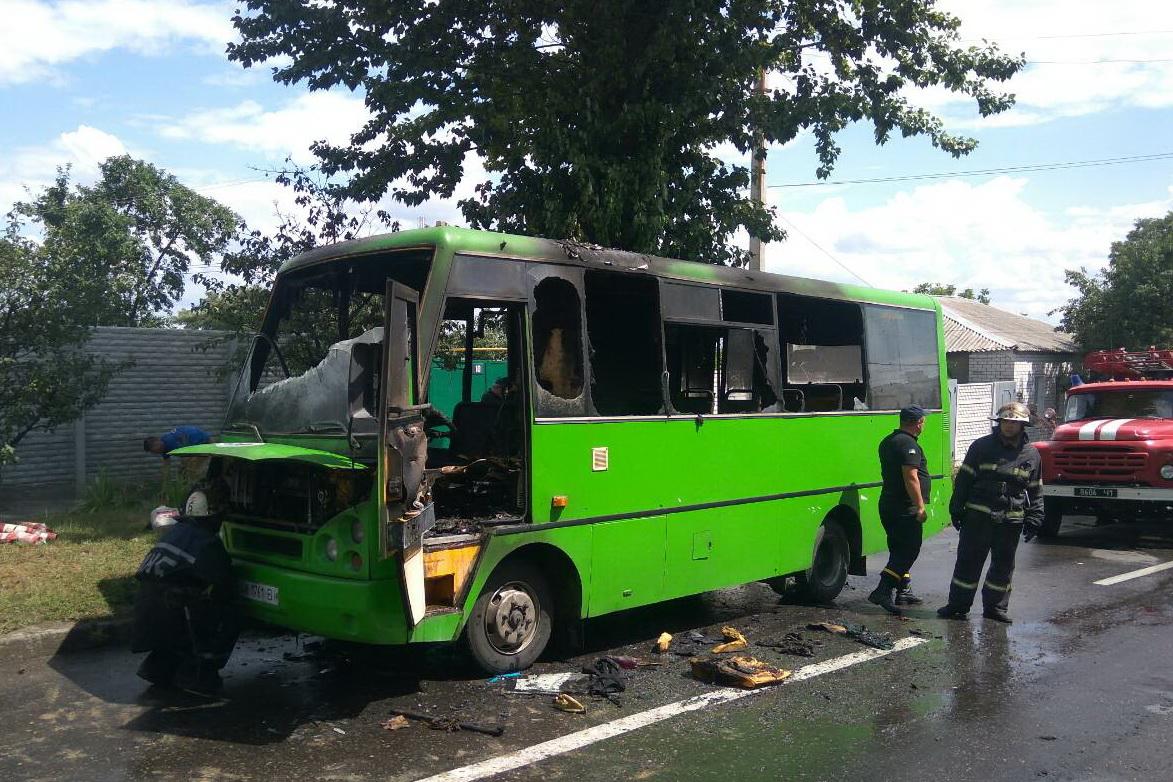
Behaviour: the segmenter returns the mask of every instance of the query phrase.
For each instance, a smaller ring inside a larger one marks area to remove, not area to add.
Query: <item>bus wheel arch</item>
[[[852,536],[859,530],[858,520],[849,509],[839,506],[826,516],[817,531],[812,556],[811,568],[798,574],[796,581],[801,593],[811,602],[823,604],[832,602],[841,593],[859,550],[853,542]]]
[[[513,552],[494,567],[468,613],[462,636],[462,642],[478,666],[490,673],[503,673],[524,670],[539,658],[555,634],[560,635],[567,626],[576,627],[581,613],[581,581],[575,565],[560,549],[544,544],[530,544]]]

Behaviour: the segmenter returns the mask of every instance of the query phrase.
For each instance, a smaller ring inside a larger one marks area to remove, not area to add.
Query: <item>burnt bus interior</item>
[[[516,521],[525,517],[527,476],[524,466],[526,447],[526,405],[523,340],[525,308],[524,304],[462,298],[448,298],[440,328],[440,345],[458,345],[458,350],[437,351],[441,361],[449,360],[454,352],[460,354],[461,394],[449,416],[435,408],[426,415],[425,426],[429,441],[426,473],[429,480],[437,519],[434,533],[450,534],[474,531],[483,524]],[[505,358],[507,369],[489,390],[473,399],[473,371],[482,350]]]

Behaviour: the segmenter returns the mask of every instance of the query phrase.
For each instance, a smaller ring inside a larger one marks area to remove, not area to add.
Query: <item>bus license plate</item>
[[[240,592],[243,597],[250,600],[264,603],[275,606],[279,605],[278,588],[274,586],[255,582],[245,581],[240,583]]]
[[[1083,487],[1075,487],[1073,494],[1077,497],[1090,497],[1113,498],[1118,497],[1117,489],[1113,488]]]

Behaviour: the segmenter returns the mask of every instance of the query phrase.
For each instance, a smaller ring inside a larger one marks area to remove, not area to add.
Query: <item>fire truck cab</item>
[[[1062,421],[1048,441],[1037,443],[1042,459],[1043,487],[1045,515],[1043,536],[1057,535],[1065,515],[1092,514],[1101,522],[1157,517],[1173,521],[1173,349],[1141,351],[1099,351],[1085,356],[1084,367],[1095,380],[1069,389]]]

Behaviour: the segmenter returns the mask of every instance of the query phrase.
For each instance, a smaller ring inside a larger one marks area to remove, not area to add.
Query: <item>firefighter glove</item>
[[[958,516],[953,516],[951,519],[952,526],[959,531],[962,525],[962,518]]]
[[[1029,542],[1038,535],[1039,529],[1036,525],[1028,523],[1023,524],[1023,538],[1024,542]]]

